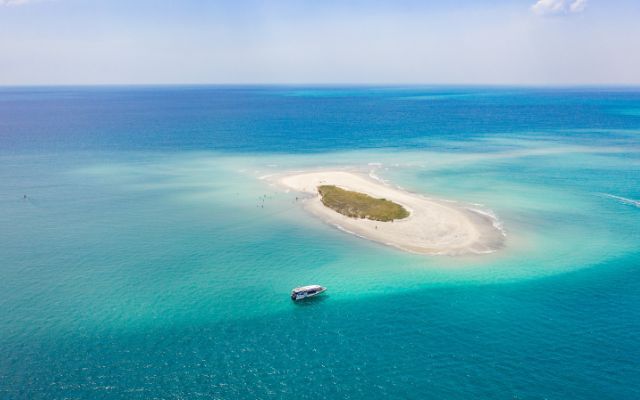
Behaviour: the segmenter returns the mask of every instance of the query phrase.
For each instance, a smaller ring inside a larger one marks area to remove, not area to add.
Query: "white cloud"
[[[537,0],[535,4],[531,8],[533,12],[539,15],[551,15],[574,14],[583,12],[587,4],[587,0]]]
[[[587,4],[587,0],[575,0],[570,6],[570,11],[574,13],[578,13],[583,12]]]
[[[553,14],[560,13],[564,11],[565,1],[563,0],[538,0],[531,8],[534,13],[539,14]]]
[[[0,5],[3,6],[14,6],[23,5],[31,2],[31,0],[0,0]]]

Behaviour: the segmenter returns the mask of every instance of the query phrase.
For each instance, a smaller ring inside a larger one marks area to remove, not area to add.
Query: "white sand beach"
[[[434,255],[448,255],[479,254],[492,252],[501,247],[504,241],[504,234],[498,227],[496,219],[489,214],[469,208],[455,202],[434,200],[396,188],[355,172],[341,171],[316,171],[280,176],[277,183],[285,188],[310,195],[303,200],[304,207],[313,214],[330,224],[342,230],[376,242],[414,253]],[[322,202],[317,190],[319,185],[334,185],[349,190],[364,193],[376,198],[384,198],[400,204],[410,212],[409,217],[391,222],[384,222],[347,217],[325,206]]]

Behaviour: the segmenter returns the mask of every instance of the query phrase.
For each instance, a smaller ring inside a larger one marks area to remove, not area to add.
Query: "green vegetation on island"
[[[377,221],[387,222],[408,217],[409,213],[405,208],[398,204],[385,199],[378,199],[362,193],[350,191],[331,185],[323,185],[318,187],[322,202],[326,206],[346,216],[354,218],[364,218]]]

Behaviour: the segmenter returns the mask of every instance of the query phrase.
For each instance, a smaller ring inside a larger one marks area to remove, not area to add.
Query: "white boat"
[[[295,301],[315,296],[327,290],[328,289],[319,285],[307,285],[309,286],[298,287],[293,289],[291,293],[291,299]]]

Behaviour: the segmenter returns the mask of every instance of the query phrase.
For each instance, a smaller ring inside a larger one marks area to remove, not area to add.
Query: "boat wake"
[[[600,193],[601,196],[610,198],[618,201],[619,202],[623,204],[630,205],[635,207],[640,208],[640,201],[610,194],[606,193]]]

